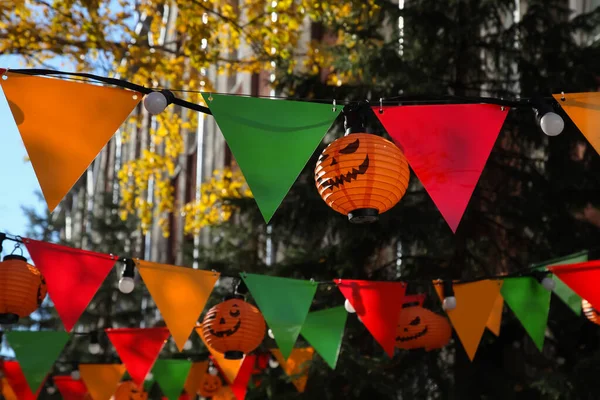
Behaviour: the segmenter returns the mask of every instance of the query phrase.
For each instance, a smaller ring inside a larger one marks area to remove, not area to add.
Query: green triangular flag
[[[65,331],[12,331],[7,333],[7,340],[13,350],[29,386],[32,392],[36,393],[38,389],[45,380],[53,365],[71,336]]]
[[[181,394],[183,389],[192,365],[191,361],[179,359],[167,360],[160,359],[156,361],[152,370],[154,378],[158,384],[165,397],[166,397],[170,400],[177,400]]]
[[[575,293],[572,289],[563,282],[557,276],[553,275],[553,279],[555,283],[555,287],[553,291],[576,315],[581,315],[582,307],[582,300],[580,296]],[[541,270],[545,270],[548,266],[573,264],[588,261],[588,251],[583,251],[581,252],[543,262],[534,266]]]
[[[315,150],[341,111],[341,106],[334,112],[331,104],[322,104],[306,102],[211,94],[203,93],[204,98],[209,107],[251,190],[264,219],[268,223]]]
[[[501,289],[501,293],[507,304],[517,317],[540,351],[542,352],[550,305],[551,292],[545,289],[535,278],[529,277],[520,277],[518,278],[509,278],[505,279]]]
[[[315,282],[309,281],[252,274],[242,274],[243,279],[273,333],[276,342],[285,360],[289,357],[308,314],[317,286]]]
[[[337,307],[309,313],[305,321],[301,331],[302,336],[308,341],[333,370],[335,370],[340,350],[347,318],[348,314],[344,307]]]

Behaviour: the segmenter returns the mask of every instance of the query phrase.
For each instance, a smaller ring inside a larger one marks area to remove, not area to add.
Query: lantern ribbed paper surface
[[[39,307],[46,295],[46,286],[43,278],[40,272],[33,266],[27,263],[25,258],[17,255],[10,255],[5,257],[3,262],[0,263],[0,323],[12,323],[17,322],[18,317],[24,317],[29,315]]]
[[[376,219],[378,215],[388,210],[398,203],[406,192],[410,175],[407,161],[402,151],[393,143],[379,136],[365,133],[354,133],[338,139],[329,145],[323,152],[316,165],[315,172],[315,179],[318,191],[326,203],[337,212],[347,215],[352,222],[368,222]]]
[[[600,325],[600,315],[587,300],[583,299],[582,300],[582,309],[585,316],[592,322],[598,325]]]
[[[207,313],[203,322],[203,335],[207,344],[216,351],[225,354],[225,358],[230,359],[240,359],[246,354],[252,351],[259,346],[263,339],[265,334],[266,328],[265,320],[259,310],[242,299],[234,298],[225,301],[211,308]]]

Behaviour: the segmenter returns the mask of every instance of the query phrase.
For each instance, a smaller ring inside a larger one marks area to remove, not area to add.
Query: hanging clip
[[[209,93],[208,101],[211,102],[213,101],[212,93]]]
[[[333,99],[332,111],[335,112],[337,111],[336,101],[337,100]]]
[[[19,250],[21,254],[19,255],[22,257],[24,256],[23,249],[21,247],[21,243],[17,242],[16,242],[13,250],[11,254],[15,254],[16,251]]]
[[[565,95],[564,91],[561,91],[561,101],[566,101]]]
[[[383,112],[383,98],[380,98],[379,101],[379,113],[382,114],[383,114],[384,110]]]

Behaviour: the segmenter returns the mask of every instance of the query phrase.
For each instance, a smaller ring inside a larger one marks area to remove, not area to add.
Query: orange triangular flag
[[[586,93],[570,93],[564,95],[564,101],[562,100],[563,94],[554,94],[553,96],[581,132],[596,151],[600,154],[600,93],[594,92],[588,92]]]
[[[16,395],[12,389],[7,379],[6,378],[2,378],[1,377],[0,382],[1,393],[4,400],[18,400],[17,396]]]
[[[294,348],[291,354],[287,360],[284,359],[279,349],[271,349],[271,352],[275,357],[284,371],[291,379],[296,388],[300,393],[304,392],[307,383],[310,365],[314,355],[314,348],[310,347],[304,348]]]
[[[473,360],[488,320],[500,291],[503,282],[499,280],[484,280],[475,282],[454,284],[453,288],[455,297],[457,302],[457,307],[453,310],[448,310],[447,313],[462,344],[470,359]],[[434,281],[434,286],[441,300],[443,300],[443,287],[442,283],[438,281]]]
[[[125,372],[125,366],[121,364],[80,364],[79,369],[81,377],[85,384],[89,393],[93,400],[109,400],[114,394],[122,377]]]
[[[188,374],[184,387],[185,390],[188,395],[193,398],[196,396],[201,381],[208,368],[208,361],[194,362]]]
[[[499,336],[500,332],[504,302],[504,300],[501,294],[499,294],[496,299],[494,305],[490,314],[487,321],[486,326],[494,335]]]
[[[202,327],[203,326],[199,325],[195,328],[198,334],[213,357],[213,361],[217,364],[222,373],[230,384],[233,383],[243,363],[245,357],[239,360],[229,360],[225,358],[224,354],[218,352],[208,345],[205,340],[203,333]]]
[[[122,89],[69,81],[59,79],[33,76],[9,72],[5,74],[7,79],[1,79],[0,83],[5,95],[30,159],[49,209],[52,212],[91,163],[142,98],[140,93]]]
[[[160,312],[178,348],[181,352],[185,344],[194,328],[219,277],[219,273],[215,272],[155,263],[141,260],[135,260],[141,276]]]

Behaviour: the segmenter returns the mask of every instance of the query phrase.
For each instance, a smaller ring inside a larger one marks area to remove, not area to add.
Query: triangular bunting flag
[[[70,332],[118,259],[116,256],[92,252],[25,238],[27,249],[35,265],[41,272],[46,282],[48,293],[67,331]]]
[[[469,283],[454,284],[453,287],[457,305],[455,309],[446,312],[469,358],[473,360],[486,326],[489,316],[493,309],[502,284],[501,280],[485,280]],[[443,285],[439,282],[434,282],[434,286],[440,299],[443,300]]]
[[[375,339],[383,348],[390,358],[393,357],[395,347],[396,329],[404,300],[406,285],[401,282],[384,282],[353,280],[341,280],[336,280],[339,289],[355,310],[357,315]]]
[[[68,333],[59,331],[11,331],[6,333],[8,342],[14,351],[16,358],[32,392],[37,391],[45,380],[53,365],[59,356],[70,337]]]
[[[235,379],[231,385],[231,389],[235,396],[237,400],[245,400],[246,394],[247,394],[248,384],[251,378],[255,363],[256,359],[256,355],[247,355],[244,360],[240,369]]]
[[[458,226],[508,113],[508,109],[504,109],[497,105],[477,104],[447,104],[441,105],[390,106],[383,108],[383,113],[379,113],[379,107],[374,107],[374,111],[386,130],[398,146],[403,150],[410,165],[454,233]]]
[[[555,283],[555,287],[553,291],[576,315],[581,315],[582,307],[582,299],[571,289],[554,274],[552,277]],[[584,251],[556,259],[549,260],[535,266],[540,270],[545,270],[550,266],[566,265],[580,263],[588,261],[588,251]]]
[[[553,96],[569,117],[597,152],[600,154],[600,93],[594,92],[585,92],[583,93],[572,93],[564,94],[564,101],[562,100],[563,94],[554,94]]]
[[[252,274],[241,274],[243,279],[272,332],[285,359],[289,356],[297,339],[308,313],[317,289],[316,283],[310,281]]]
[[[95,400],[109,400],[114,394],[125,371],[125,366],[121,364],[80,364],[79,369],[81,377],[87,388],[92,399]]]
[[[301,335],[309,342],[332,369],[335,369],[337,362],[342,342],[346,322],[348,314],[344,307],[338,307],[309,313],[301,330]]]
[[[4,378],[0,378],[0,387],[1,391],[0,392],[3,397],[3,400],[19,400],[13,390],[8,381],[8,379]]]
[[[56,386],[61,395],[64,400],[86,400],[87,388],[82,380],[75,380],[70,376],[55,376],[53,379]]]
[[[10,73],[4,75],[8,78],[0,82],[25,146],[50,211],[54,210],[142,98],[141,94],[127,90],[50,78],[39,77]]]
[[[304,392],[307,383],[310,365],[314,355],[314,350],[311,346],[306,348],[295,348],[287,360],[284,359],[279,349],[271,349],[271,351],[281,366],[284,371],[292,380],[292,382],[300,393]]]
[[[587,300],[595,309],[600,310],[600,292],[598,289],[598,283],[600,280],[600,260],[599,260],[559,266],[551,266],[547,268],[552,272],[582,298]]]
[[[160,312],[179,350],[182,351],[185,344],[194,328],[219,277],[219,273],[211,271],[200,270],[137,260],[137,265],[141,276]]]
[[[120,329],[106,329],[105,331],[126,369],[133,381],[138,387],[142,387],[145,377],[152,368],[158,356],[169,336],[169,331],[165,328],[122,328]]]
[[[3,366],[4,372],[12,390],[19,400],[33,400],[37,399],[39,393],[42,388],[41,384],[35,393],[35,395],[31,390],[29,385],[18,362],[14,361],[4,361]]]
[[[208,368],[208,361],[202,361],[193,363],[188,374],[186,381],[184,385],[184,388],[188,395],[192,396],[192,397],[196,396],[201,381]]]
[[[206,343],[203,333],[202,327],[201,325],[196,327],[196,331],[211,354],[213,361],[226,379],[229,384],[233,383],[243,363],[245,357],[240,360],[229,360],[225,358],[224,354],[220,353],[216,351]]]
[[[493,307],[487,321],[486,326],[495,336],[499,336],[500,334],[504,302],[502,295],[498,295],[496,299]]]
[[[192,365],[191,361],[179,359],[164,360],[160,359],[156,361],[156,362],[152,370],[154,378],[160,387],[163,394],[170,400],[177,400],[181,394],[189,372]]]
[[[507,304],[517,317],[539,350],[542,352],[550,305],[551,292],[547,290],[533,277],[505,278],[501,291],[503,297]]]
[[[334,112],[330,104],[254,98],[237,96],[219,95],[204,93],[204,98],[209,107],[251,190],[264,219],[268,223],[313,153],[343,108],[341,106]]]

